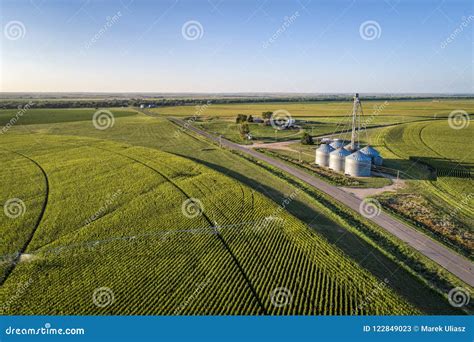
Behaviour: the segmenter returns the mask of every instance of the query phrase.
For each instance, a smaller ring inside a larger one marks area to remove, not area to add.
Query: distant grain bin
[[[326,168],[329,164],[329,157],[330,153],[334,150],[330,145],[325,144],[321,144],[317,150],[316,148],[316,164],[320,166],[325,166]]]
[[[330,153],[329,158],[329,168],[335,171],[340,172],[344,172],[345,168],[345,158],[350,155],[350,152],[345,149],[341,147],[337,149]]]
[[[383,161],[383,159],[378,151],[369,145],[359,150],[361,151],[361,152],[370,157],[373,164],[378,166],[382,165]]]
[[[326,144],[330,144],[332,141],[332,139],[327,137],[324,137],[323,139],[322,137],[320,142],[322,145],[322,143]]]
[[[339,139],[335,139],[330,145],[333,149],[337,149],[343,147],[345,143],[343,140]]]
[[[367,177],[371,175],[371,166],[372,162],[370,157],[359,151],[357,151],[346,157],[345,162],[345,174],[356,177]]]

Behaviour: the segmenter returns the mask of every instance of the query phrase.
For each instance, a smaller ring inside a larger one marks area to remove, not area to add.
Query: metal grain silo
[[[356,151],[350,155],[345,158],[345,174],[356,177],[367,177],[371,175],[371,158],[360,151]]]
[[[372,161],[374,165],[378,166],[382,166],[383,164],[383,158],[380,156],[375,156]]]
[[[361,152],[370,157],[373,164],[376,165],[382,165],[383,161],[382,157],[381,157],[379,152],[375,149],[369,145],[368,145],[360,150]]]
[[[340,172],[344,172],[345,168],[345,158],[350,155],[350,152],[345,149],[341,147],[337,149],[330,153],[329,158],[329,168],[335,171]]]
[[[325,144],[321,144],[317,150],[316,148],[316,164],[321,166],[325,166],[325,167],[329,166],[329,157],[330,153],[334,150],[330,145]]]
[[[343,140],[339,139],[335,139],[330,145],[333,149],[337,149],[343,147],[345,143]]]

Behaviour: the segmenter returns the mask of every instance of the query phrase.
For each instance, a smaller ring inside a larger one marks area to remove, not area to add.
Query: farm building
[[[284,128],[293,128],[295,126],[296,122],[296,120],[291,118],[290,118],[285,121]]]

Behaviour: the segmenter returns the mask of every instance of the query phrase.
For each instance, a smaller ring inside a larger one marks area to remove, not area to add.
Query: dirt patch
[[[291,140],[289,141],[277,142],[273,143],[269,143],[255,142],[251,145],[244,145],[245,147],[250,148],[261,148],[279,150],[295,151],[296,152],[297,151],[289,147],[289,145],[299,141],[300,140],[294,141],[296,140]]]
[[[384,174],[383,176],[392,180],[392,184],[383,187],[377,188],[357,188],[339,187],[340,189],[350,193],[361,199],[372,196],[378,195],[385,192],[395,192],[405,187],[406,186],[406,182],[393,176]]]
[[[19,262],[25,262],[33,260],[35,256],[32,254],[28,254],[24,253],[26,254],[21,254],[19,260]]]

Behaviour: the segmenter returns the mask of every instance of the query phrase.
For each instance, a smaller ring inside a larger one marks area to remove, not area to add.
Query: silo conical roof
[[[341,147],[331,152],[330,155],[345,157],[350,155],[350,152],[345,149]]]
[[[348,158],[356,161],[365,162],[371,162],[371,158],[365,154],[363,153],[360,150],[353,153],[346,157]]]
[[[378,151],[369,145],[367,145],[367,146],[359,150],[363,153],[368,156],[372,157],[379,156],[380,154]]]
[[[329,145],[335,149],[337,149],[344,146],[345,142],[344,141],[339,139],[336,139]]]
[[[327,144],[322,144],[318,147],[317,151],[323,152],[326,153],[330,153],[335,150],[334,149],[334,148]]]

